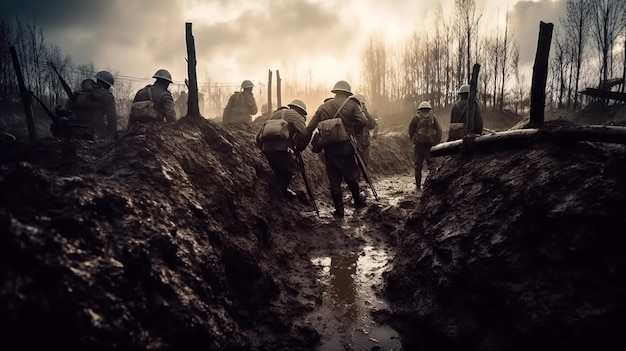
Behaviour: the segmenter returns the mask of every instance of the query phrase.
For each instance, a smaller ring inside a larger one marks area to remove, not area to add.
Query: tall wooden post
[[[271,116],[272,110],[273,112],[272,105],[272,71],[270,70],[268,70],[268,79],[267,98],[267,106],[268,112]]]
[[[468,119],[466,123],[466,134],[474,134],[474,121],[475,111],[477,103],[476,97],[477,91],[478,77],[480,69],[480,64],[474,64],[471,75],[470,84],[470,90],[468,100]]]
[[[184,117],[202,118],[199,111],[197,76],[196,69],[197,61],[196,63],[195,42],[192,32],[192,23],[186,22],[186,38],[188,73],[188,85],[189,91],[187,105],[187,115]]]
[[[26,88],[23,75],[19,61],[17,57],[16,51],[14,46],[10,46],[10,52],[17,77],[21,100],[26,118],[28,134],[31,142],[35,142],[37,138],[34,120],[34,115],[31,103],[31,95],[30,91]]]
[[[282,79],[281,81],[279,70],[276,70],[277,90],[277,108],[283,106],[282,103],[282,98],[281,83]]]
[[[548,70],[549,54],[553,29],[553,24],[541,21],[540,25],[538,43],[533,69],[531,91],[530,122],[530,126],[534,127],[538,127],[544,124],[545,96],[545,92]]]

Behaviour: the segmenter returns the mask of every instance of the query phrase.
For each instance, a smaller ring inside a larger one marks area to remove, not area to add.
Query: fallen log
[[[456,140],[439,144],[432,147],[430,151],[432,156],[443,156],[455,154],[463,150],[496,151],[509,147],[517,147],[530,145],[534,143],[547,142],[563,143],[585,141],[607,143],[626,144],[626,127],[618,126],[592,125],[578,125],[576,126],[558,126],[546,128],[523,129],[499,132],[478,136],[467,136],[460,140]]]

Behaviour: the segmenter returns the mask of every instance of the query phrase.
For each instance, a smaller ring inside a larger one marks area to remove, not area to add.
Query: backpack
[[[318,141],[319,145],[329,145],[350,140],[349,139],[349,136],[346,130],[342,119],[337,117],[321,121],[318,123],[317,128],[319,131],[319,139]]]
[[[278,140],[288,140],[290,135],[289,126],[289,122],[284,120],[285,110],[281,110],[281,119],[270,119],[264,122],[262,129],[260,138],[261,142],[273,141]]]
[[[317,128],[319,132],[318,145],[323,146],[330,145],[350,140],[350,137],[346,130],[342,119],[337,116],[349,99],[347,97],[339,107],[331,119],[323,120],[318,123]]]
[[[148,90],[149,100],[133,102],[131,107],[130,114],[130,119],[142,119],[140,120],[152,119],[157,120],[159,117],[158,111],[156,109],[153,99],[151,90],[151,86],[147,86],[144,88]]]
[[[435,116],[432,111],[425,115],[417,114],[418,122],[416,130],[413,136],[413,144],[428,144],[433,145],[437,142],[435,139],[437,135],[437,131],[435,125]]]
[[[95,87],[95,83],[90,79],[85,79],[81,84],[81,90],[75,93],[75,98],[73,106],[73,110],[80,111],[92,111],[98,109],[99,105],[99,98],[94,91]]]

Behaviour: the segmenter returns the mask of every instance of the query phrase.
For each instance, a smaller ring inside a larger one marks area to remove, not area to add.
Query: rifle
[[[318,208],[316,204],[312,190],[308,181],[308,179],[305,171],[304,164],[300,151],[298,151],[295,147],[293,148],[296,159],[296,163],[297,163],[301,171],[307,192],[313,206],[316,212],[318,217],[320,217],[319,209]]]
[[[85,125],[71,123],[66,116],[59,116],[59,110],[58,113],[53,112],[44,102],[31,91],[30,93],[41,106],[44,111],[52,121],[50,129],[54,137],[63,137],[69,139],[73,137],[83,139],[93,140],[93,130],[91,130],[89,126]]]
[[[379,198],[371,180],[365,166],[365,164],[360,154],[360,150],[354,136],[350,134],[350,141],[353,147],[355,156],[359,167],[362,173],[364,178],[372,192],[376,200],[379,201]]]
[[[56,68],[56,67],[52,61],[48,61],[48,65],[52,68],[59,78],[63,88],[71,101],[75,103],[76,97],[76,96],[70,87],[61,75]]]

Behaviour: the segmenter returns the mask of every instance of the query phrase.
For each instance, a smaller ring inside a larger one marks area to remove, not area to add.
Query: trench
[[[392,269],[392,261],[396,252],[393,243],[385,239],[386,235],[371,222],[362,220],[363,213],[354,211],[352,218],[345,219],[341,224],[335,227],[340,234],[359,239],[359,243],[342,247],[317,250],[309,254],[309,258],[315,269],[317,284],[322,287],[323,293],[321,299],[315,310],[304,317],[304,323],[316,330],[322,336],[317,349],[321,351],[344,350],[402,350],[401,339],[397,331],[388,325],[377,321],[375,315],[380,312],[384,313],[390,308],[380,293],[384,285],[383,273]],[[375,187],[380,198],[376,203],[370,195],[370,206],[376,206],[382,211],[395,211],[408,202],[415,203],[419,194],[415,193],[414,178],[411,174],[383,178],[375,182]],[[403,224],[399,220],[396,225]]]

